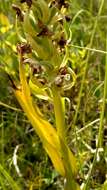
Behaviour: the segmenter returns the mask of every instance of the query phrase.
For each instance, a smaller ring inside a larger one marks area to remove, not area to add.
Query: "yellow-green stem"
[[[53,86],[52,89],[53,96],[54,110],[55,114],[56,124],[58,135],[59,137],[60,135],[62,139],[63,137],[64,142],[65,140],[66,133],[65,128],[65,116],[62,102],[60,94],[60,92],[59,92],[57,87]]]
[[[68,146],[67,147],[66,138],[65,121],[65,116],[64,111],[60,94],[60,92],[57,87],[53,86],[52,89],[53,95],[53,99],[55,115],[57,130],[60,143],[60,149],[62,157],[62,161],[65,169],[65,173],[66,183],[64,190],[80,190],[80,188],[75,179],[76,171],[75,173],[74,175],[74,170],[72,166],[74,162],[75,167],[76,166],[76,162],[75,157],[71,152]]]

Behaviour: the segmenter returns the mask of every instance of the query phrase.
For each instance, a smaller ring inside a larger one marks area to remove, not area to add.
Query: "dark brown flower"
[[[49,30],[49,29],[40,19],[38,22],[38,26],[41,30],[37,36],[46,36],[51,37],[53,34],[53,32]]]
[[[65,19],[68,23],[69,22],[71,21],[71,17],[69,15],[65,15]]]
[[[22,0],[19,2],[23,3],[26,2],[29,7],[30,8],[32,4],[32,0]]]
[[[65,66],[66,67],[62,67],[59,69],[59,73],[62,75],[66,75],[67,73],[67,67]]]
[[[64,48],[65,44],[66,46],[66,41],[62,35],[59,41],[58,42],[58,46],[59,44],[60,48]]]
[[[66,8],[68,8],[69,5],[67,1],[65,0],[56,0],[54,1],[56,5],[58,8],[59,9],[63,8],[61,7],[64,6]]]
[[[25,53],[29,54],[27,53],[31,53],[31,48],[29,44],[25,43],[22,43],[17,45],[17,49],[18,53],[21,53],[19,54],[24,55]]]
[[[32,70],[32,74],[35,75],[36,74],[40,74],[43,70],[41,66],[39,65],[31,65]]]

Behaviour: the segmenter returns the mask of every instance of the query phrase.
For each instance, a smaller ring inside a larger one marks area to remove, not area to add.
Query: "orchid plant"
[[[70,149],[67,143],[67,136],[66,132],[67,130],[65,122],[65,99],[64,92],[67,91],[75,85],[76,75],[72,68],[69,65],[71,60],[70,58],[69,45],[71,41],[72,33],[70,27],[71,18],[69,14],[70,10],[70,1],[54,0],[22,0],[18,3],[11,5],[16,13],[16,31],[19,41],[17,45],[17,52],[19,63],[19,79],[17,80],[11,75],[9,73],[9,77],[13,91],[19,103],[26,114],[33,127],[40,138],[42,143],[45,150],[49,156],[55,168],[59,173],[65,179],[65,183],[64,190],[79,190],[80,188],[78,184],[76,179],[78,174],[77,163],[74,153]],[[55,123],[56,128],[47,120],[37,105],[34,100],[35,96],[39,99],[47,101],[54,105]]]

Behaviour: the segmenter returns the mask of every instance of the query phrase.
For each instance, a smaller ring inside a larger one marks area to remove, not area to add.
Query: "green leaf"
[[[2,168],[4,167],[0,164],[0,172],[5,178],[8,182],[12,188],[14,190],[21,190],[19,186],[13,179],[10,175],[5,169],[6,168]]]

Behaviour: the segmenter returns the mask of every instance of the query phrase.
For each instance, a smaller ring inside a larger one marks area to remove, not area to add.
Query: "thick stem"
[[[60,93],[57,88],[58,87],[53,86],[52,89],[53,96],[54,110],[55,114],[56,124],[58,135],[59,136],[65,141],[66,134],[65,127],[65,116],[64,112],[63,105],[61,98]]]

